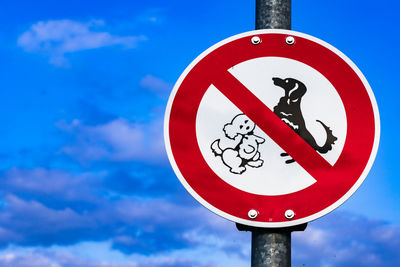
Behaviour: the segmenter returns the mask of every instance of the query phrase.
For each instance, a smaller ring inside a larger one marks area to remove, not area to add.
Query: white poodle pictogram
[[[241,174],[246,170],[246,166],[257,168],[262,166],[264,161],[260,157],[260,152],[258,151],[259,145],[265,142],[265,139],[254,134],[254,130],[256,126],[245,114],[239,114],[233,118],[231,122],[226,124],[223,128],[225,135],[228,139],[233,140],[232,145],[224,149],[221,149],[220,144],[220,139],[215,140],[211,145],[211,149],[216,156],[220,156],[224,164],[230,168],[230,172],[237,174]]]

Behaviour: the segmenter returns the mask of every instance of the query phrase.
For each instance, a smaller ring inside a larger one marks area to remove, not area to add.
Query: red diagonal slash
[[[261,101],[253,94],[229,72],[226,71],[216,76],[213,83],[216,88],[222,93],[235,105],[244,113],[265,133],[286,152],[311,175],[317,180],[323,178],[323,173],[333,168],[326,160],[307,143],[288,126]]]

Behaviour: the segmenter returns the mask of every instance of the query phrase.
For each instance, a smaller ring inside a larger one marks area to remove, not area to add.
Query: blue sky
[[[167,161],[162,135],[163,117],[167,99],[173,85],[188,64],[199,54],[213,44],[232,35],[254,29],[254,1],[117,1],[15,1],[3,0],[0,9],[0,124],[0,266],[30,267],[35,266],[89,267],[94,266],[118,267],[165,266],[248,266],[250,261],[250,234],[237,231],[234,224],[211,213],[195,201],[181,186]],[[375,164],[363,185],[345,204],[325,217],[310,223],[306,231],[293,234],[293,266],[399,266],[400,224],[400,183],[397,172],[399,142],[395,139],[400,129],[397,119],[399,92],[398,87],[399,37],[396,18],[400,3],[393,1],[341,1],[292,1],[292,29],[318,37],[333,45],[346,54],[363,72],[375,93],[381,116],[381,141]]]

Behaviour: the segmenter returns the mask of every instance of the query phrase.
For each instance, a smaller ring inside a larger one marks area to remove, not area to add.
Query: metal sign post
[[[238,229],[243,231],[252,231],[251,267],[263,267],[267,266],[276,267],[282,267],[291,266],[291,231],[304,230],[308,224],[304,224],[299,227],[277,228],[265,228],[249,227],[237,224]],[[256,29],[291,29],[291,0],[256,0]]]
[[[291,0],[256,0],[256,29],[284,29],[291,30]]]
[[[292,227],[278,228],[261,228],[248,226],[236,223],[238,231],[252,231],[251,267],[286,267],[291,266],[291,232],[296,231],[303,231],[307,228],[307,223]]]

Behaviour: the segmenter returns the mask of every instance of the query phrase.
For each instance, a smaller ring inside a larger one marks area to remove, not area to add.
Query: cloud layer
[[[137,267],[146,266],[152,267],[167,266],[205,266],[209,267],[226,266],[238,267],[250,264],[250,233],[236,231],[234,224],[209,213],[201,208],[163,205],[159,202],[138,204],[126,203],[118,208],[125,217],[123,223],[127,228],[131,221],[135,221],[140,228],[126,236],[116,232],[110,241],[106,241],[83,243],[62,247],[52,246],[48,248],[25,248],[12,246],[4,250],[0,255],[0,266],[45,266],[77,266]],[[359,267],[380,266],[397,266],[400,262],[400,257],[397,252],[400,239],[400,231],[399,227],[382,222],[369,220],[365,218],[347,213],[337,212],[333,216],[329,215],[318,221],[311,223],[304,232],[297,232],[293,234],[292,243],[292,258],[293,266],[334,266],[338,267],[353,266]],[[140,234],[144,231],[150,231],[160,238],[158,239]],[[180,246],[175,245],[177,236],[185,242]],[[139,241],[147,243],[145,252],[137,248],[143,245]],[[104,255],[106,259],[95,259],[98,253]],[[172,225],[176,226],[164,228],[160,225]],[[79,251],[88,256],[82,257]],[[157,243],[163,243],[160,247]]]
[[[128,257],[132,255],[140,256],[134,264],[126,263],[119,265],[109,261],[105,266],[147,266],[198,266],[226,266],[217,260],[233,258],[243,263],[249,260],[250,246],[250,233],[236,231],[234,224],[211,213],[190,199],[186,192],[173,190],[178,184],[175,177],[163,175],[163,170],[158,174],[149,172],[134,178],[135,171],[125,173],[128,177],[118,180],[124,174],[102,172],[73,175],[64,171],[41,169],[27,170],[15,168],[1,175],[1,189],[0,194],[4,196],[0,210],[0,245],[4,248],[12,244],[30,247],[34,246],[49,247],[56,245],[69,246],[86,241],[97,242],[109,241],[110,249]],[[305,232],[293,233],[293,262],[300,266],[397,266],[400,262],[400,257],[397,252],[400,245],[400,227],[383,222],[372,220],[350,213],[336,212],[309,224]],[[52,254],[47,250],[29,254],[7,253],[0,256],[0,264],[18,266],[58,266],[96,266],[96,260],[87,261],[76,255]],[[199,254],[212,249],[216,253],[204,258],[189,258],[181,255]],[[167,179],[171,185],[165,184],[158,189],[150,180],[156,183],[162,179]],[[142,198],[136,188],[142,188]],[[150,192],[154,192],[151,198],[145,196]],[[170,197],[184,194],[184,198]]]
[[[397,251],[400,244],[400,227],[380,221],[372,220],[350,213],[342,213],[338,212],[333,216],[327,216],[314,223],[311,223],[304,233],[294,233],[294,250],[293,255],[296,263],[306,266],[336,266],[340,267],[349,266],[397,266],[400,262],[400,257]]]
[[[64,55],[68,53],[117,45],[127,48],[135,47],[138,41],[145,39],[143,36],[122,36],[114,35],[104,30],[104,21],[100,20],[92,20],[88,22],[82,22],[64,19],[65,20],[57,20],[41,21],[32,25],[29,30],[20,35],[17,42],[20,47],[29,52],[41,52],[50,56],[50,63],[59,66],[65,65],[67,63]]]

